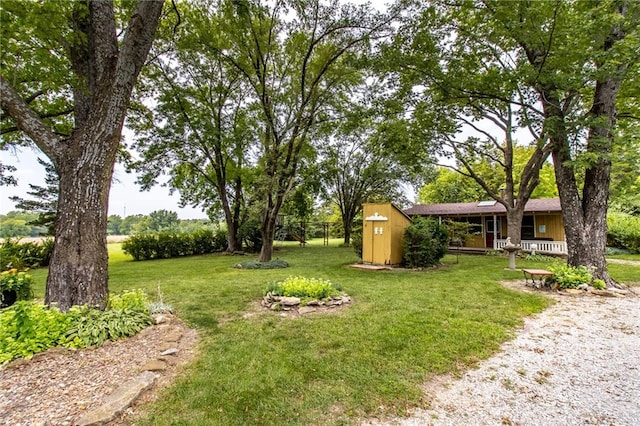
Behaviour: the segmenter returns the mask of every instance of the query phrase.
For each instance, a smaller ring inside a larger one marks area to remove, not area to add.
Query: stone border
[[[279,296],[269,292],[263,298],[260,305],[274,312],[296,313],[302,315],[312,313],[324,308],[329,309],[335,308],[351,304],[353,300],[346,293],[339,296],[334,296],[324,299],[316,299],[306,302],[304,306],[301,306],[301,299],[297,297],[293,297]]]

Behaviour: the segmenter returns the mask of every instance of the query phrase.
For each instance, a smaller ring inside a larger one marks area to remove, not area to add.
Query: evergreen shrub
[[[404,249],[403,262],[405,266],[412,268],[422,268],[437,265],[446,253],[449,236],[448,230],[445,226],[430,218],[417,218],[406,228],[404,236]]]

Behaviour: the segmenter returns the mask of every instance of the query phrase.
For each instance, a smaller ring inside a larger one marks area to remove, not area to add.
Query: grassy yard
[[[165,300],[177,308],[179,316],[199,331],[201,338],[200,355],[187,369],[185,374],[151,406],[141,425],[220,425],[253,424],[268,425],[349,424],[361,417],[384,414],[402,414],[407,408],[425,404],[420,386],[432,374],[460,371],[495,352],[503,341],[511,337],[526,315],[543,310],[550,302],[544,297],[511,291],[498,284],[498,280],[522,278],[521,272],[504,271],[508,259],[488,256],[461,256],[457,264],[455,256],[446,256],[443,267],[423,272],[367,271],[348,268],[357,259],[351,248],[322,247],[321,241],[303,248],[288,244],[281,246],[274,256],[288,261],[292,267],[282,270],[237,270],[231,266],[250,257],[215,255],[165,260],[134,262],[120,252],[119,245],[110,244],[110,290],[116,292],[126,289],[142,288],[155,298],[159,286]],[[267,283],[290,275],[322,278],[341,284],[354,300],[352,306],[330,314],[314,314],[294,319],[259,310],[257,304]],[[640,275],[640,268],[611,264],[612,274]],[[46,270],[32,271],[38,282],[37,293],[42,297]],[[543,267],[540,263],[520,262],[518,266]]]

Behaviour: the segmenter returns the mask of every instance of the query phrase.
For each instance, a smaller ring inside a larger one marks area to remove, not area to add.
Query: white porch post
[[[494,236],[493,241],[493,249],[496,250],[497,248],[497,227],[496,216],[494,213],[493,218],[493,232]]]

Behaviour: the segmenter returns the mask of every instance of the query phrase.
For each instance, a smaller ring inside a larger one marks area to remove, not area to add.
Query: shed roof
[[[433,204],[418,204],[403,211],[410,216],[460,216],[475,215],[498,214],[506,214],[506,209],[502,204],[498,203],[491,205],[479,206],[477,202],[469,203],[455,203]],[[559,198],[554,198],[550,199],[530,199],[525,206],[525,213],[557,212],[561,212],[560,202]]]

